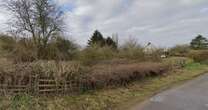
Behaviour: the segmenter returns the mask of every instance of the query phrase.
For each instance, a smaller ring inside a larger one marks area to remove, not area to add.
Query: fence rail
[[[0,78],[3,79],[7,79],[5,78],[12,79],[14,80],[7,81],[5,80],[0,82],[0,95],[11,94],[27,93],[28,94],[46,95],[51,94],[71,94],[77,92],[79,92],[81,88],[77,86],[81,85],[77,83],[79,83],[80,82],[70,81],[66,79],[59,81],[57,80],[53,77],[42,77],[35,75],[36,76],[32,75],[30,77],[22,78],[25,76],[20,77],[12,76],[1,76]]]

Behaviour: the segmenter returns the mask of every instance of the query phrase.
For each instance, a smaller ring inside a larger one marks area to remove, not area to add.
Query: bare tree
[[[49,41],[53,35],[54,34],[56,34],[62,31],[63,27],[63,12],[54,4],[53,4],[52,0],[6,0],[6,1],[5,5],[8,11],[11,11],[14,16],[14,19],[12,19],[12,26],[15,30],[18,34],[19,33],[32,37],[34,44],[39,48],[46,48]]]

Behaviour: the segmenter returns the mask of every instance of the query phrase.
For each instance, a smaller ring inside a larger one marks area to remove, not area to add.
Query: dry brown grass
[[[91,79],[87,82],[92,86],[92,88],[100,87],[119,86],[125,86],[132,82],[136,80],[140,80],[146,77],[150,77],[159,76],[164,74],[168,71],[169,67],[160,63],[144,62],[146,63],[139,63],[125,64],[121,64],[113,65],[115,64],[106,65],[108,64],[99,65],[92,67],[92,72],[89,74],[88,79]]]
[[[146,77],[150,77],[162,75],[169,69],[168,66],[164,65],[160,63],[154,63],[150,62],[142,63],[130,63],[130,62],[125,64],[120,62],[107,64],[101,64],[94,66],[90,67],[82,66],[80,63],[76,62],[65,62],[45,61],[37,61],[39,62],[27,63],[21,63],[17,64],[9,63],[5,63],[4,65],[0,65],[0,76],[1,84],[4,84],[12,86],[19,85],[29,85],[34,86],[30,84],[31,80],[31,76],[43,77],[53,79],[58,83],[73,82],[73,85],[77,85],[75,91],[77,92],[81,92],[91,90],[95,90],[108,87],[112,87],[125,86],[134,81],[143,79]],[[70,88],[73,92],[74,87]]]

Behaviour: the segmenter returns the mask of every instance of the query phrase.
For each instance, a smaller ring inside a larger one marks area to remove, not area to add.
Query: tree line
[[[108,46],[114,48],[115,50],[118,46],[119,45],[115,42],[117,41],[112,40],[114,39],[110,37],[104,38],[102,34],[101,35],[101,31],[100,33],[97,29],[93,34],[92,36],[88,42],[88,47],[96,45],[100,47]]]

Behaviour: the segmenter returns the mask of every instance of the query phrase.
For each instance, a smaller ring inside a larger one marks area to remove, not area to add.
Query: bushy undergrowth
[[[37,75],[40,77],[48,77],[55,78],[55,80],[59,80],[60,81],[65,78],[68,78],[72,80],[76,77],[80,77],[84,74],[85,74],[89,73],[86,71],[89,69],[82,67],[84,66],[80,66],[80,64],[75,62],[60,62],[58,63],[54,61],[36,61],[38,62],[28,63],[19,63],[17,64],[9,63],[2,65],[0,65],[0,76],[2,76],[1,82],[4,83],[4,82],[7,83],[15,84],[15,80],[11,80],[17,78],[17,80],[18,80],[23,83],[28,83],[23,81],[28,81],[27,77],[28,78],[32,75],[36,76]],[[23,79],[26,78],[26,80]],[[17,81],[16,83],[18,83]],[[19,78],[21,79],[18,79]]]
[[[76,58],[76,60],[78,60],[84,63],[85,64],[97,64],[97,63],[109,60],[121,59],[124,60],[134,60],[138,62],[143,62],[148,61],[157,62],[161,61],[161,57],[162,53],[160,50],[161,49],[156,49],[153,51],[151,51],[151,54],[148,54],[144,52],[145,48],[141,46],[135,42],[129,42],[128,40],[128,42],[124,44],[120,47],[116,49],[111,47],[107,46],[100,47],[99,45],[95,45],[88,47],[84,49],[79,52]]]
[[[0,36],[0,54],[7,54],[4,56],[10,59],[14,59],[12,60],[17,63],[20,62],[30,62],[38,60],[57,60],[61,61],[66,60],[71,60],[76,54],[76,53],[78,46],[74,43],[73,42],[62,37],[55,37],[51,39],[50,40],[47,44],[48,45],[43,45],[40,43],[36,43],[30,38],[20,38],[14,39],[13,37],[7,36]]]
[[[97,45],[87,47],[82,50],[78,50],[75,44],[68,40],[59,37],[50,40],[50,41],[45,48],[39,47],[34,43],[32,39],[24,38],[14,40],[15,42],[8,53],[7,59],[14,62],[8,63],[0,64],[0,77],[1,83],[5,83],[9,85],[27,85],[30,81],[31,76],[48,77],[53,79],[60,84],[65,83],[69,81],[74,83],[82,91],[92,90],[99,89],[107,87],[125,86],[133,81],[143,79],[147,77],[158,76],[162,75],[171,68],[167,65],[160,63],[161,59],[160,57],[161,53],[159,49],[156,49],[149,54],[145,53],[145,48],[139,45],[135,42],[127,42],[122,46],[118,48],[113,48],[109,46],[103,46],[101,47]],[[8,48],[3,48],[6,50]]]
[[[145,59],[145,57],[144,48],[138,45],[128,43],[126,44],[125,44],[121,47],[119,52],[117,56],[121,58],[125,58],[124,59],[126,58],[134,60],[138,59],[136,60],[144,61]]]
[[[123,109],[128,109],[130,105],[125,102],[134,99],[138,99],[135,101],[142,101],[153,95],[159,91],[157,90],[163,90],[168,87],[173,86],[177,84],[180,84],[185,81],[195,78],[195,77],[200,75],[207,70],[207,66],[206,65],[202,65],[198,63],[191,63],[187,65],[186,65],[185,69],[176,72],[165,77],[161,77],[149,78],[148,80],[140,81],[133,83],[126,88],[121,87],[109,90],[109,89],[102,90],[85,94],[74,96],[66,96],[44,97],[36,97],[28,95],[18,95],[12,96],[0,97],[0,109],[3,110],[58,110],[111,110],[116,110],[120,108]],[[120,106],[123,104],[125,106]]]
[[[63,38],[61,37],[55,37],[49,41],[47,45],[45,47],[39,46],[33,42],[33,40],[29,38],[21,38],[15,39],[11,37],[7,36],[2,36],[1,38],[0,36],[0,41],[4,42],[5,43],[0,43],[1,45],[0,46],[3,53],[6,53],[6,57],[13,60],[13,61],[17,63],[22,62],[31,62],[39,60],[52,60],[63,61],[76,60],[88,65],[89,64],[96,64],[97,62],[101,62],[106,60],[121,59],[136,60],[141,62],[146,61],[160,61],[161,52],[157,49],[156,49],[149,54],[145,53],[145,47],[141,46],[136,42],[132,40],[128,41],[121,46],[117,48],[109,46],[100,46],[95,44],[85,48],[81,50],[79,50],[77,45],[71,41]]]
[[[172,58],[163,59],[163,63],[169,65],[171,65],[169,66],[173,69],[179,69],[185,67],[186,65],[194,62],[193,59],[185,57],[170,57]]]
[[[131,39],[127,40],[119,49],[119,53],[118,51],[117,57],[123,59],[121,58],[127,59],[141,61],[141,62],[148,61],[161,61],[161,56],[162,54],[159,48],[154,48],[141,46],[141,45],[137,43],[137,40]],[[151,48],[152,49],[147,49],[147,48]]]
[[[114,57],[115,59],[115,57],[117,50],[112,48],[113,47],[103,46],[105,47],[100,47],[96,45],[95,45],[91,47],[89,47],[79,52],[77,57],[75,58],[78,60],[84,63],[85,64],[93,64],[100,61],[105,60],[112,60]]]
[[[170,49],[169,54],[172,56],[185,57],[188,55],[191,50],[190,46],[188,45],[176,45],[176,46]]]
[[[13,49],[14,48],[16,43],[14,39],[14,38],[4,35],[1,35],[0,38],[0,56],[3,57],[4,55],[4,57],[8,55],[8,53],[10,53]]]
[[[6,64],[5,64],[3,68],[1,64],[0,67],[0,76],[1,82],[2,84],[15,85],[27,85],[29,82],[30,75],[42,77],[47,77],[54,78],[58,83],[62,83],[66,81],[70,81],[76,83],[78,87],[80,92],[82,91],[93,90],[109,87],[125,86],[134,81],[143,79],[147,77],[159,76],[164,74],[169,70],[169,66],[159,63],[142,63],[116,64],[118,65],[110,64],[101,64],[91,67],[82,66],[80,63],[74,62],[60,62],[58,63],[54,61],[37,61],[39,62],[15,64],[10,63]]]
[[[104,87],[120,85],[124,86],[129,84],[130,82],[143,79],[147,77],[159,76],[164,74],[168,71],[169,67],[169,66],[158,63],[149,63],[145,62],[147,63],[135,63],[129,64],[105,65],[100,65],[94,66],[90,75],[90,84],[96,87]]]
[[[196,62],[208,64],[208,50],[194,50],[196,51],[192,51],[189,55],[190,59],[191,58]]]
[[[9,56],[8,54],[9,59],[13,59],[13,61],[17,63],[20,62],[30,62],[34,61],[38,59],[38,52],[37,52],[38,50],[34,44],[30,39],[21,39],[17,42],[16,42],[15,46],[9,54]]]

